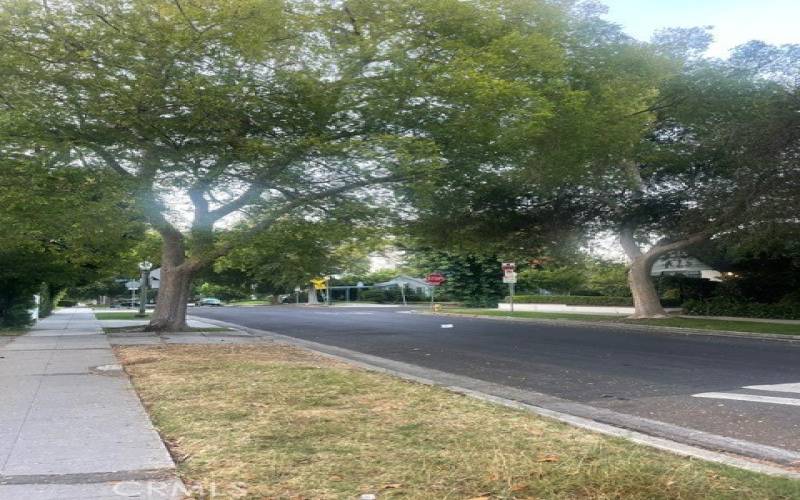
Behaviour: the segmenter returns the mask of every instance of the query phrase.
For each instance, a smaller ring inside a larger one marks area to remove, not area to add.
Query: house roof
[[[378,287],[385,287],[399,285],[403,283],[414,286],[423,287],[431,287],[425,280],[421,278],[417,278],[406,276],[401,275],[394,278],[386,282],[377,283],[373,286]]]

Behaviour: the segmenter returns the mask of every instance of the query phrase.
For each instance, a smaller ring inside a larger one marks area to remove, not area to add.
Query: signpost
[[[517,274],[515,271],[516,266],[514,262],[504,262],[501,266],[504,274],[503,279],[503,283],[507,283],[509,286],[509,296],[510,310],[513,314],[514,310],[514,299],[515,285],[517,281]]]
[[[434,301],[435,293],[435,288],[443,284],[447,280],[443,274],[435,272],[428,275],[425,280],[427,284],[431,285],[431,310],[435,312],[435,299]]]
[[[135,307],[135,298],[136,292],[140,287],[140,282],[136,281],[131,280],[131,281],[126,282],[126,288],[131,291],[131,303],[130,307],[133,308]]]
[[[325,299],[326,305],[330,305],[329,298],[329,294],[330,292],[328,286],[328,282],[331,278],[328,276],[320,278],[315,278],[310,280],[313,285],[315,290],[324,290],[326,291],[325,295]]]

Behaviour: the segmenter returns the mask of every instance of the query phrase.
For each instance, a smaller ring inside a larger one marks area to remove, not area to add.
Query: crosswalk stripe
[[[784,384],[761,385],[746,386],[742,388],[749,389],[769,391],[779,392],[796,393],[800,394],[800,383],[786,383]]]
[[[736,393],[727,393],[710,392],[706,393],[693,394],[693,397],[720,399],[734,400],[756,402],[778,404],[796,406],[800,406],[800,399],[766,396]]]

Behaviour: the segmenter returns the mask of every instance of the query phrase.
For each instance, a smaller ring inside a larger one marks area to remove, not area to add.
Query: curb
[[[754,472],[800,480],[800,453],[718,435],[577,403],[533,391],[524,390],[378,357],[343,348],[300,339],[264,330],[246,327],[218,320],[204,319],[210,322],[237,329],[281,343],[299,347],[371,371],[389,374],[406,380],[438,387],[488,402],[526,411],[584,429],[610,436],[622,438],[681,456],[697,458]]]
[[[571,325],[588,326],[598,328],[602,327],[606,328],[613,327],[621,330],[638,331],[642,333],[649,333],[653,331],[668,334],[742,338],[746,339],[779,341],[792,343],[800,342],[800,335],[738,332],[723,330],[706,330],[667,326],[639,325],[599,321],[591,321],[560,319],[513,317],[503,316],[493,316],[463,313],[412,311],[413,314],[421,314],[460,317],[479,319],[551,324],[556,325]]]

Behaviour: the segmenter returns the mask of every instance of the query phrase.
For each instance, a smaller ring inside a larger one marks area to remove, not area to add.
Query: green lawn
[[[440,389],[366,371],[284,345],[263,346],[193,346],[123,347],[116,350],[153,420],[178,463],[178,472],[187,485],[206,492],[213,483],[219,493],[238,492],[237,498],[287,498],[354,499],[369,493],[381,499],[634,499],[800,499],[800,481],[767,476],[694,459],[683,458],[626,441],[589,432],[522,411],[486,403]]]
[[[235,306],[264,306],[273,305],[269,301],[263,300],[242,300],[240,301],[235,301],[227,302],[226,305]]]
[[[14,329],[10,329],[0,328],[0,336],[17,336],[22,335],[26,333],[26,330]]]
[[[144,332],[145,325],[141,325],[139,326],[106,327],[103,327],[104,333],[108,334],[121,333],[139,333]],[[197,333],[201,332],[205,333],[214,332],[226,332],[233,331],[229,328],[223,327],[188,327],[180,332],[169,332],[166,334],[183,333]]]
[[[569,313],[521,312],[510,312],[491,309],[474,309],[456,308],[446,310],[447,313],[452,313],[499,317],[507,317],[541,319],[573,320],[655,326],[660,326],[707,330],[718,330],[753,333],[763,333],[793,335],[800,335],[800,325],[738,321],[676,317],[660,319],[633,320],[620,316],[588,315]]]
[[[128,311],[122,312],[95,312],[94,314],[97,320],[134,320],[147,319],[151,313],[147,313],[145,318],[138,316],[138,312]]]

